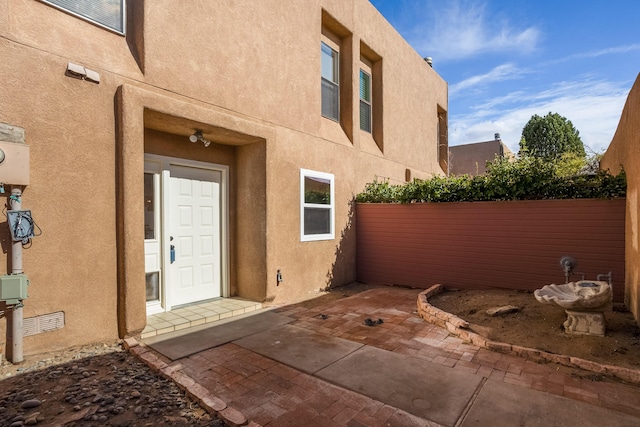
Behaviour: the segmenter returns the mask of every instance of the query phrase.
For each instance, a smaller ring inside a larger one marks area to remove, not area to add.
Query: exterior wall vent
[[[23,324],[23,336],[28,336],[51,331],[64,327],[64,312],[61,311],[24,319]]]

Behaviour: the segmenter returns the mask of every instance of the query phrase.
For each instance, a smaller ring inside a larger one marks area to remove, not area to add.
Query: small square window
[[[334,239],[334,175],[330,174],[303,169],[301,169],[300,179],[301,191],[301,241],[329,240]]]

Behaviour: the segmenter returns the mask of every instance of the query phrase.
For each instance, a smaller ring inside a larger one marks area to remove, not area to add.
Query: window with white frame
[[[39,0],[66,12],[94,23],[98,25],[121,34],[125,33],[125,0]]]
[[[367,132],[371,133],[372,129],[371,112],[371,75],[361,69],[360,72],[360,129]]]
[[[301,210],[300,214],[301,218],[301,241],[331,240],[334,239],[334,175],[332,174],[301,169],[300,174]]]
[[[339,119],[339,55],[338,51],[334,49],[324,42],[321,42],[321,80],[322,116],[338,121]]]

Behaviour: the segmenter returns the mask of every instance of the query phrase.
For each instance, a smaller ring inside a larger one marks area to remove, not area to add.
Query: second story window
[[[371,76],[363,70],[360,70],[360,129],[367,132],[371,133],[372,129],[371,112]]]
[[[124,34],[125,30],[125,0],[40,0],[66,12],[91,22],[120,34]]]
[[[338,121],[339,117],[339,53],[325,43],[321,41],[321,87],[322,109],[322,116]]]

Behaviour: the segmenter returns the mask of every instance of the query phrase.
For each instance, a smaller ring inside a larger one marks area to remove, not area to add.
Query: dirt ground
[[[640,330],[630,312],[617,310],[605,312],[606,337],[564,334],[563,322],[567,319],[564,309],[554,304],[543,304],[537,301],[531,292],[503,290],[450,290],[430,298],[428,302],[436,307],[453,314],[469,322],[473,331],[492,340],[538,349],[551,353],[569,355],[604,364],[640,369]],[[518,312],[495,317],[491,317],[486,312],[489,308],[512,305],[520,308]]]

